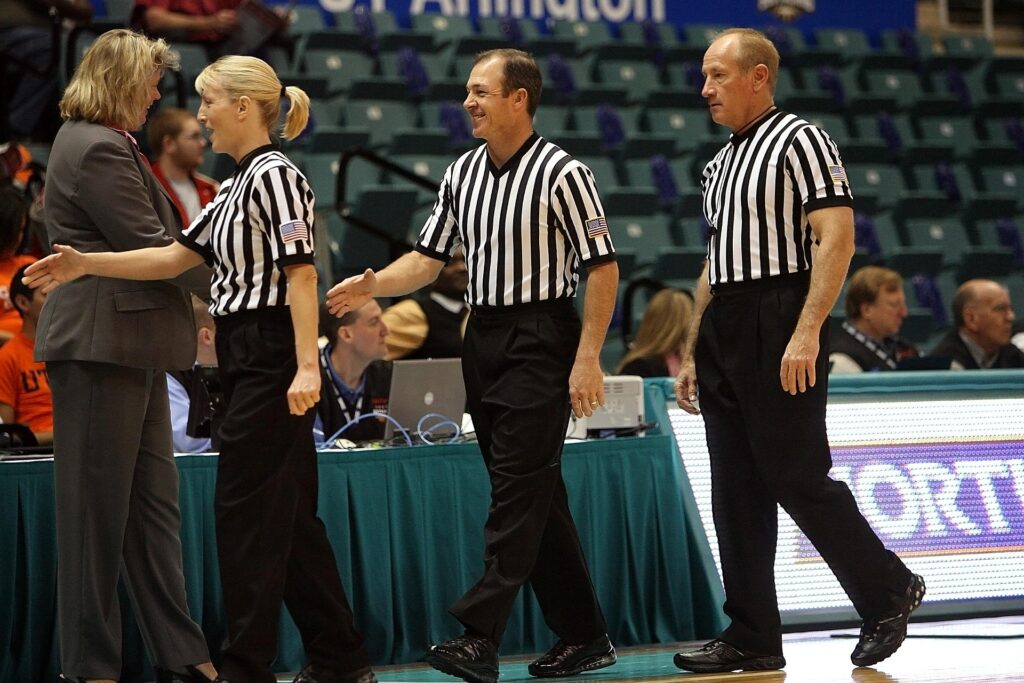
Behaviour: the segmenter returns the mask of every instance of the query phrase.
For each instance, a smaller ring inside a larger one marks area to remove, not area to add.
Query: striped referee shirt
[[[303,263],[314,264],[314,195],[303,175],[274,145],[267,145],[252,151],[240,161],[234,175],[223,182],[218,193],[180,237],[179,241],[200,254],[213,269],[211,315],[220,316],[241,311],[288,305],[286,278],[283,271],[284,266]]]
[[[711,285],[746,281],[809,270],[817,244],[806,215],[817,209],[835,206],[852,206],[852,194],[837,146],[824,131],[792,114],[775,110],[741,134],[733,134],[728,142],[706,166],[702,174],[703,210],[709,226],[709,280]]]
[[[415,248],[423,254],[446,261],[460,243],[464,246],[470,283],[465,297],[471,306],[505,306],[575,296],[581,263],[586,268],[615,258],[607,221],[591,170],[554,144],[534,133],[500,170],[494,165],[484,144],[462,155],[446,170],[432,214],[425,223]]]

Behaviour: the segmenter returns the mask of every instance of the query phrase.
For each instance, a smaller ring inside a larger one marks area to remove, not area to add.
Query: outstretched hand
[[[78,278],[86,274],[85,266],[86,256],[69,246],[54,244],[54,253],[28,266],[23,277],[23,283],[33,289],[41,288],[42,292],[48,294],[61,284]]]
[[[340,317],[346,313],[360,308],[372,298],[376,287],[376,277],[372,269],[367,269],[364,273],[347,278],[330,289],[327,293],[326,300],[328,309],[333,315]]]

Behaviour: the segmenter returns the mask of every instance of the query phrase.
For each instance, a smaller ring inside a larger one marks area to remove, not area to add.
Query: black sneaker
[[[716,638],[698,649],[677,653],[673,659],[675,666],[683,670],[699,673],[722,673],[740,670],[749,671],[778,670],[786,666],[783,655],[768,655],[743,651]]]
[[[443,643],[431,646],[425,657],[426,662],[434,668],[446,674],[460,678],[470,683],[496,683],[498,679],[498,661],[496,644],[484,637],[465,634]]]
[[[616,661],[616,652],[606,634],[590,642],[576,645],[571,645],[559,640],[553,648],[528,666],[529,674],[536,677],[549,678],[574,676],[583,672],[600,669],[613,665]]]
[[[851,660],[854,665],[862,667],[873,665],[891,656],[901,645],[906,637],[908,621],[912,612],[919,607],[926,592],[924,578],[915,574],[912,578],[898,612],[886,616],[882,618],[865,620],[862,625],[859,640],[851,655]]]

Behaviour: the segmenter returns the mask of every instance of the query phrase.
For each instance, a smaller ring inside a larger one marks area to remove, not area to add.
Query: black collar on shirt
[[[244,171],[254,158],[265,153],[273,151],[277,151],[280,149],[278,145],[272,143],[261,146],[247,153],[238,163],[235,170],[236,175]]]
[[[781,109],[774,108],[762,115],[761,118],[750,124],[748,128],[741,133],[735,133],[730,136],[730,141],[734,146],[738,146],[744,141],[748,139],[765,123],[775,117],[784,113]]]
[[[487,168],[493,176],[499,177],[516,166],[519,160],[539,137],[539,136],[534,130],[530,136],[523,144],[503,165],[500,169],[496,167],[488,152],[487,157]]]

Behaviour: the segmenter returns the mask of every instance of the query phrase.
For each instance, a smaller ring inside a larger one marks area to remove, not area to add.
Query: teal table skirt
[[[456,634],[461,630],[446,608],[477,579],[482,569],[483,527],[490,496],[488,479],[476,444],[320,454],[320,513],[326,525],[348,595],[375,664],[409,662],[419,659],[429,644]],[[721,588],[699,522],[687,518],[695,509],[671,435],[568,444],[563,469],[572,508],[613,641],[621,646],[714,637],[722,627]],[[55,618],[55,553],[52,462],[0,463],[0,671],[0,682],[54,681],[59,662]],[[177,458],[181,480],[182,546],[191,613],[205,631],[215,657],[225,634],[212,506],[216,474],[216,456],[184,456]],[[527,587],[513,612],[501,653],[541,652],[554,642],[534,598]],[[125,635],[123,681],[142,680],[148,669],[127,600],[121,601]],[[283,613],[277,670],[298,670],[305,662],[297,628]]]

